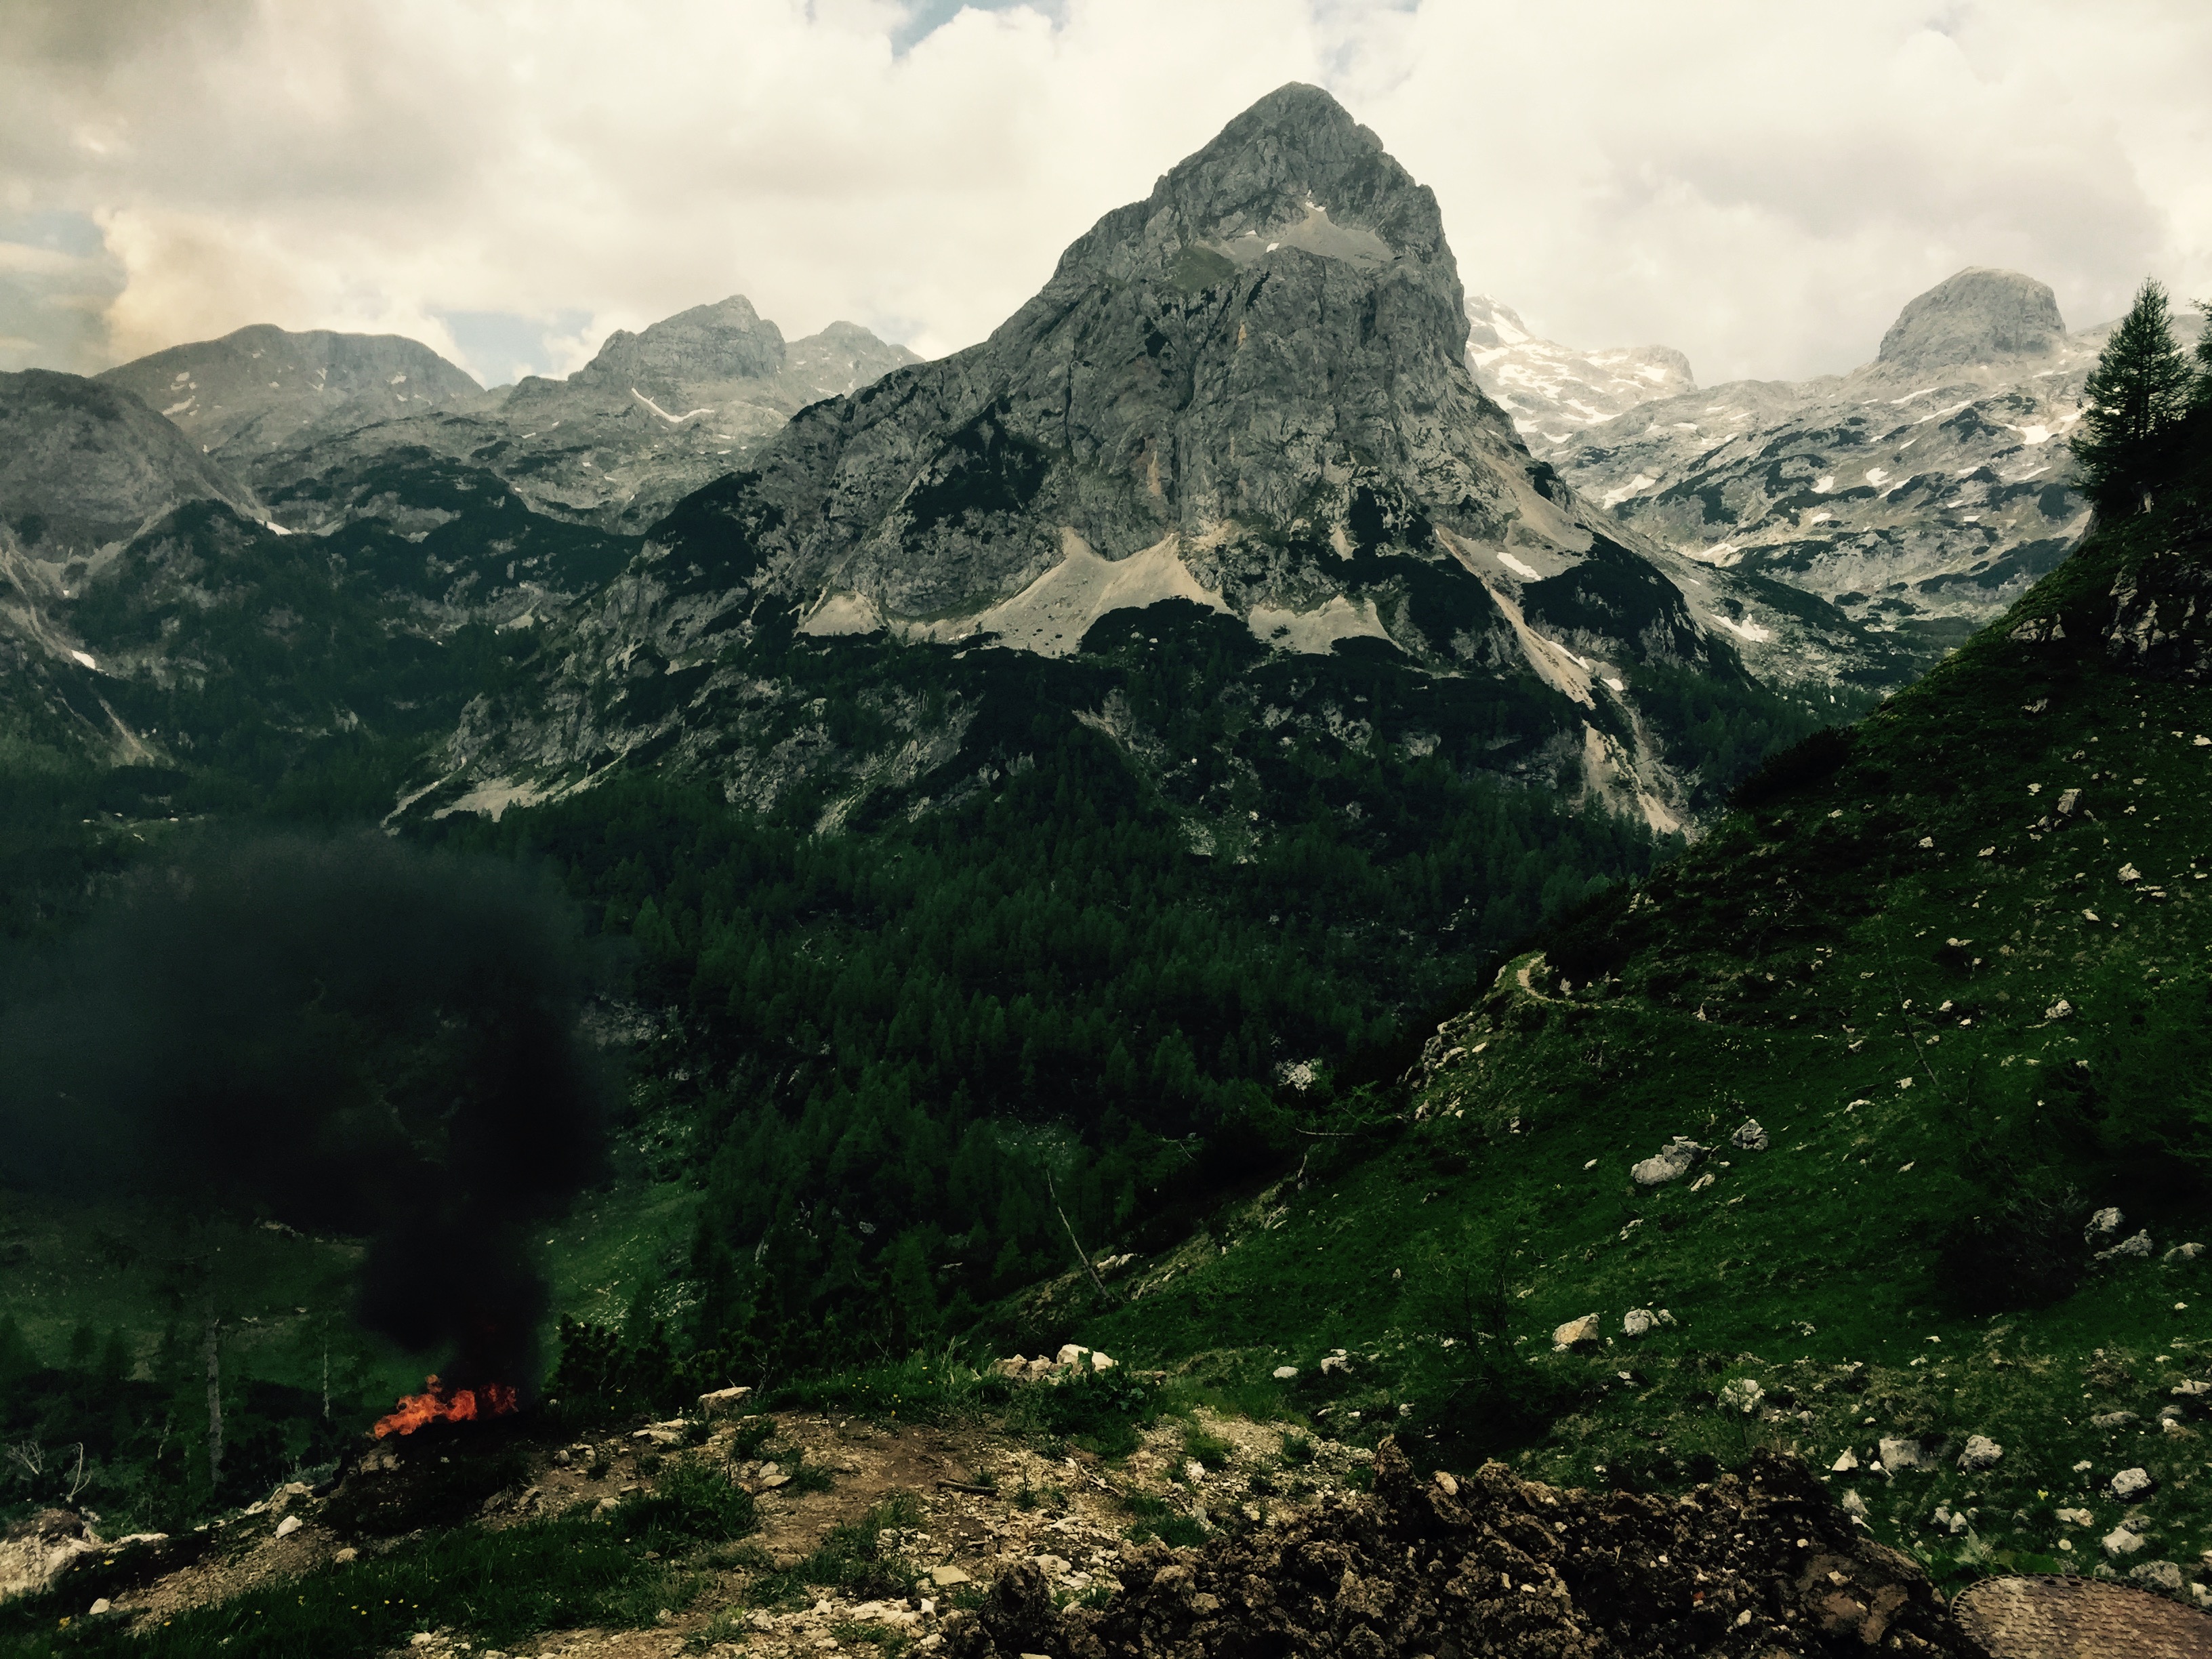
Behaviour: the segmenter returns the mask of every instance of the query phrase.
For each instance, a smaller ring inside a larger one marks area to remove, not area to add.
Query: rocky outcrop
[[[1803,1655],[1881,1653],[1966,1656],[1974,1652],[1917,1563],[1864,1537],[1800,1462],[1769,1455],[1682,1498],[1552,1490],[1489,1463],[1469,1477],[1419,1474],[1394,1440],[1377,1449],[1373,1498],[1328,1503],[1314,1516],[1214,1539],[1200,1550],[1129,1549],[1115,1571],[1125,1589],[1099,1609],[1058,1610],[1044,1574],[1024,1564],[1000,1577],[981,1610],[948,1621],[944,1650],[951,1659],[1012,1659],[1023,1653],[1061,1654],[1074,1659],[1243,1659],[1246,1656],[1454,1654],[1590,1659],[1682,1654]]]
[[[2016,271],[1974,267],[1963,270],[1907,303],[1880,344],[1875,367],[1917,380],[1934,375],[1965,373],[1971,377],[2017,379],[2072,355],[2067,331],[2051,288]]]
[[[0,374],[0,538],[25,556],[53,562],[94,557],[104,547],[126,539],[173,508],[190,501],[219,501],[252,516],[261,516],[252,489],[132,392],[118,386],[49,370]]]

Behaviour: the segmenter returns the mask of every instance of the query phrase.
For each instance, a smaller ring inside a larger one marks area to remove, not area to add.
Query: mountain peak
[[[2062,349],[2066,330],[2051,287],[2019,272],[1970,266],[1906,303],[1881,344],[1876,365],[1914,373],[1988,362],[2000,358],[2047,356]]]
[[[652,324],[641,331],[616,331],[578,377],[585,380],[635,381],[665,391],[684,385],[769,378],[783,367],[787,343],[775,323],[763,319],[747,298],[734,295],[720,301],[692,307]]]

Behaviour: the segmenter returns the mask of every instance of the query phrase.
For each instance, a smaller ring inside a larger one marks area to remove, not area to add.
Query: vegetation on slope
[[[1503,968],[1490,994],[1439,1032],[1401,1122],[1224,1214],[1174,1259],[1132,1274],[1126,1304],[1073,1322],[1084,1340],[1137,1356],[1204,1353],[1224,1380],[1435,1437],[1440,1455],[1505,1451],[1547,1478],[1671,1484],[1765,1444],[1858,1465],[1831,1474],[1886,1531],[1957,1562],[2087,1563],[2122,1518],[2139,1521],[2145,1556],[2191,1562],[2212,1538],[2198,1390],[2212,1356],[2206,1261],[2186,1249],[2205,1234],[2212,1119],[2203,1060],[2212,1003],[2212,855],[2205,805],[2212,745],[2204,597],[2212,550],[2212,432],[2197,426],[2188,471],[2147,512],[2108,526],[1998,625],[1856,731],[1809,743],[1772,767],[1717,833],[1632,891],[1607,895]],[[1629,1170],[1679,1134],[1713,1149],[1678,1180],[1642,1188]],[[1882,1439],[1909,1440],[1936,1468],[1869,1474]],[[2108,1483],[2130,1467],[2160,1483],[2148,1503],[2123,1503]],[[1595,1312],[1599,1340],[1553,1352],[1554,1328]],[[1972,1434],[2005,1448],[1992,1468],[1959,1466]],[[1647,1336],[1626,1334],[1627,1312],[1664,1310]],[[1764,1127],[1766,1151],[1730,1144],[1747,1119]],[[1316,1362],[1340,1347],[1350,1367],[1323,1377]],[[2147,1253],[2097,1255],[2145,1231]],[[2124,1219],[2084,1233],[2107,1206]]]

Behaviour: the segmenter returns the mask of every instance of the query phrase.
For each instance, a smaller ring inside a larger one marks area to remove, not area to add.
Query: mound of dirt
[[[1056,1609],[1044,1574],[1024,1564],[1000,1576],[981,1610],[947,1621],[947,1659],[1013,1659],[1026,1653],[1080,1659],[1283,1659],[1289,1656],[1433,1656],[1435,1659],[1626,1659],[1692,1655],[1748,1659],[1879,1652],[1966,1658],[1977,1653],[1916,1564],[1857,1533],[1802,1462],[1768,1455],[1684,1498],[1553,1490],[1488,1463],[1469,1478],[1419,1477],[1393,1440],[1378,1449],[1373,1496],[1336,1500],[1285,1526],[1216,1537],[1200,1550],[1132,1549],[1118,1571],[1126,1589],[1099,1608]]]

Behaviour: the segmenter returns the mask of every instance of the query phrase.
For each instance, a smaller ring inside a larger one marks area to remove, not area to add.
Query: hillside
[[[1227,1385],[1273,1388],[1327,1422],[1386,1422],[1449,1453],[1498,1452],[1542,1479],[1669,1486],[1767,1446],[1812,1459],[1835,1496],[1950,1574],[2197,1562],[2212,1534],[2199,1448],[2212,1348],[2203,1249],[2212,1110],[2203,1085],[2212,904],[2204,803],[2211,751],[2212,433],[2198,427],[2189,472],[2152,513],[2107,526],[1959,654],[1853,731],[1813,739],[1769,766],[1711,836],[1634,890],[1609,894],[1500,968],[1494,988],[1428,1044],[1402,1118],[1345,1113],[1343,1139],[1169,1255],[1130,1263],[1109,1285],[1121,1306],[1054,1321],[1073,1281],[1023,1316],[1120,1352],[1183,1355]]]

